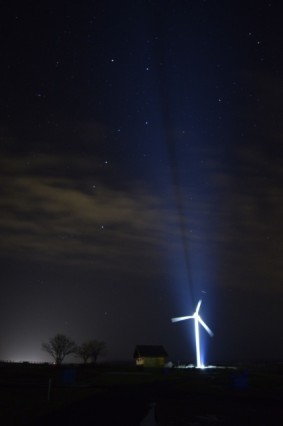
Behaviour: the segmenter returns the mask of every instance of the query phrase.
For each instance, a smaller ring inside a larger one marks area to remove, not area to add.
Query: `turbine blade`
[[[212,337],[214,335],[212,331],[210,329],[205,323],[200,316],[198,316],[198,320],[200,323],[210,335]]]
[[[173,322],[173,323],[189,319],[193,318],[193,316],[185,316],[181,317],[171,318],[171,322]]]
[[[202,302],[202,300],[199,300],[198,305],[197,303],[196,311],[194,312],[198,313]]]

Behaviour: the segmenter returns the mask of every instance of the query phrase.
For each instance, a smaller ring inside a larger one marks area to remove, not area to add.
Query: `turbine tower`
[[[201,364],[200,355],[200,344],[199,329],[199,325],[200,323],[212,338],[213,334],[213,333],[205,323],[202,319],[199,314],[200,307],[202,302],[200,299],[193,315],[189,316],[185,316],[181,317],[171,318],[171,320],[173,323],[189,319],[194,319],[195,331],[195,335],[196,355],[196,359],[197,363],[196,366],[197,368],[201,368],[204,366]]]

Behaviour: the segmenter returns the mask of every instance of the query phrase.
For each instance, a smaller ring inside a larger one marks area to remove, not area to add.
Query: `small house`
[[[137,367],[154,368],[160,368],[164,367],[165,359],[168,355],[163,346],[157,345],[137,345],[134,352],[134,357]]]

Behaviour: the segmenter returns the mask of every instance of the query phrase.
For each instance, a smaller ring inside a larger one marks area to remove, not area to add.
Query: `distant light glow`
[[[189,319],[194,319],[195,330],[195,334],[196,356],[196,368],[200,368],[201,369],[205,368],[205,366],[201,361],[200,341],[199,330],[199,322],[212,338],[213,334],[213,333],[207,325],[198,314],[202,302],[200,299],[193,315],[189,316],[185,316],[181,317],[171,318],[171,322],[173,322],[173,323]]]
[[[200,369],[224,369],[237,370],[237,368],[236,366],[232,366],[210,365],[204,366],[206,365],[201,365]],[[186,369],[195,368],[195,365],[193,364],[181,364],[176,366],[173,368],[182,369]]]
[[[4,362],[19,363],[25,363],[38,364],[46,362],[44,359],[40,358],[32,357],[33,356],[29,357],[22,357],[24,358],[17,357],[13,357],[9,359],[5,360],[3,360]]]

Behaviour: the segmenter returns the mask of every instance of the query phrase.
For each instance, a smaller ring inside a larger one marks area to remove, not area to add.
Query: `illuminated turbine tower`
[[[212,338],[213,334],[213,333],[209,328],[204,322],[200,316],[198,312],[199,312],[200,306],[202,301],[200,299],[193,315],[174,318],[171,319],[172,322],[177,322],[189,319],[194,319],[195,327],[195,335],[196,353],[196,357],[197,363],[196,367],[198,368],[202,368],[204,366],[201,364],[200,355],[200,346],[199,327],[199,323],[203,326],[205,330],[209,333]]]

